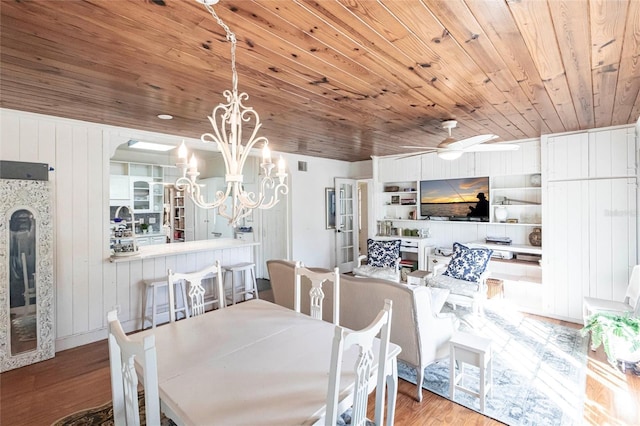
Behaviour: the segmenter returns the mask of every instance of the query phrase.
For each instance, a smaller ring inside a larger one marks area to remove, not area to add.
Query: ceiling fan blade
[[[412,157],[421,155],[429,153],[436,152],[436,150],[435,149],[431,149],[429,150],[424,150],[416,152],[405,154],[400,154],[395,157],[396,160]]]
[[[467,152],[485,152],[506,151],[513,151],[517,150],[521,147],[517,144],[497,143],[490,144],[485,144],[472,146],[464,150]]]
[[[498,138],[498,135],[489,134],[480,135],[474,136],[453,142],[449,143],[446,147],[447,149],[466,150],[470,147],[475,145],[484,143]]]
[[[412,149],[429,150],[434,149],[436,148],[424,146],[401,146],[401,148],[408,149]]]

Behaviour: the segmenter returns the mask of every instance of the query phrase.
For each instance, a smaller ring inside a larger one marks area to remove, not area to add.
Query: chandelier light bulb
[[[178,150],[178,158],[182,160],[186,163],[187,157],[187,150],[185,145],[184,140],[183,140]]]
[[[267,143],[265,143],[263,149],[263,162],[266,163],[271,163],[271,155],[270,150],[268,147]]]
[[[285,174],[285,162],[283,157],[281,155],[278,161],[278,174],[280,175]]]

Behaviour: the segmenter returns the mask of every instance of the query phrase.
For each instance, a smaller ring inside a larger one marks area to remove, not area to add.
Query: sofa
[[[415,367],[418,373],[417,400],[422,401],[422,383],[426,366],[436,361],[447,357],[449,353],[448,341],[459,324],[453,314],[438,314],[448,294],[446,290],[431,289],[423,286],[413,286],[380,279],[359,277],[343,274],[340,277],[340,325],[355,330],[362,329],[372,322],[387,298],[393,300],[393,311],[390,340],[403,349],[397,358]],[[283,260],[268,260],[267,265],[275,303],[293,310],[295,272],[295,262]],[[323,290],[325,295],[323,303],[323,320],[331,322],[333,315],[333,283],[325,283]],[[301,312],[309,312],[309,297],[303,297],[301,303]],[[311,284],[302,280],[302,294],[307,295]],[[316,271],[331,271],[323,268],[309,268]]]

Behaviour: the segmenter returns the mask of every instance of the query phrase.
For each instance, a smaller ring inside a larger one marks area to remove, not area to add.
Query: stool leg
[[[250,273],[253,287],[253,291],[255,299],[259,299],[257,284],[257,281],[255,275],[255,269],[252,267],[249,271]]]
[[[154,285],[152,291],[152,328],[156,328],[156,321],[157,301],[157,286]]]
[[[143,292],[142,303],[141,329],[144,330],[145,326],[146,319],[147,303],[147,296],[149,289],[145,283],[145,287]]]

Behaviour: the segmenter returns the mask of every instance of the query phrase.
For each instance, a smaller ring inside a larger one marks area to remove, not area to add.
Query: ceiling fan
[[[457,121],[453,120],[449,120],[442,123],[442,127],[448,131],[448,137],[435,147],[415,146],[403,146],[403,148],[412,149],[419,149],[422,151],[402,156],[405,157],[424,154],[426,153],[437,152],[438,157],[447,160],[453,160],[459,158],[463,153],[468,152],[506,151],[518,150],[519,146],[515,144],[510,144],[496,143],[481,145],[498,138],[498,136],[493,134],[486,134],[474,136],[459,140],[452,137],[451,130],[457,126]]]

